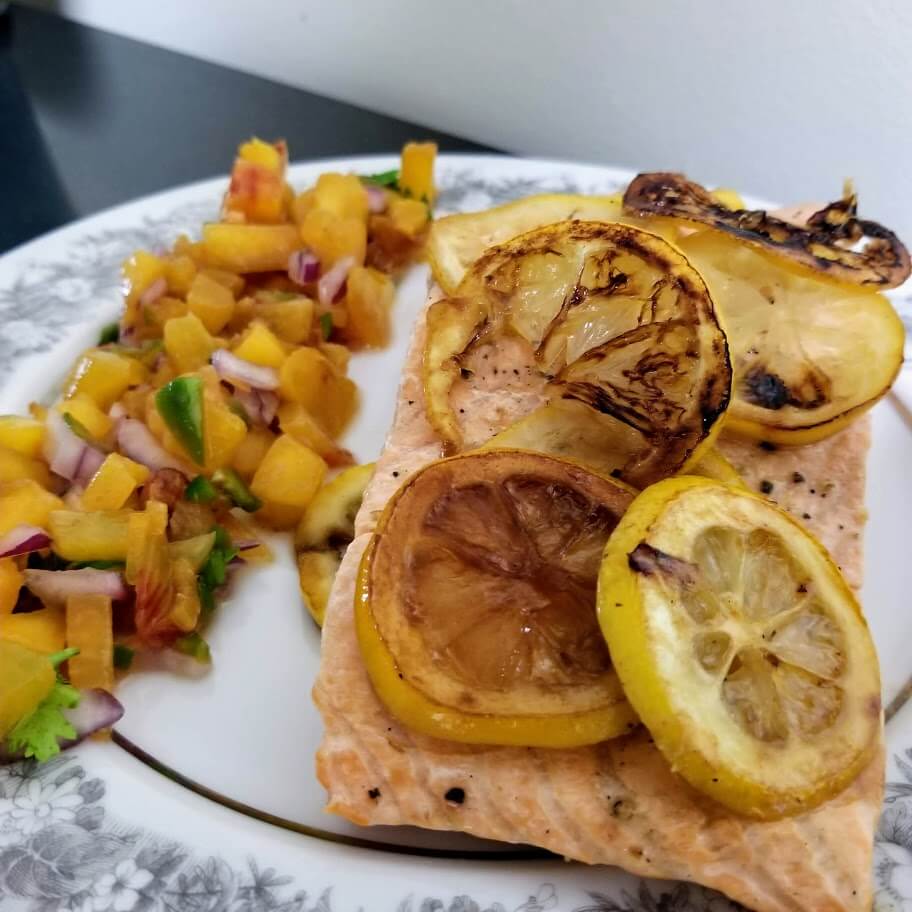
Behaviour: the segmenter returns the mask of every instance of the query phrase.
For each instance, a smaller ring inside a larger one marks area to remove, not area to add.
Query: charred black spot
[[[792,475],[791,479],[793,483],[798,484],[805,482],[805,478],[801,472],[795,471]]]
[[[695,581],[696,573],[696,567],[692,563],[673,556],[653,547],[645,542],[641,542],[628,556],[628,563],[631,569],[646,576],[657,576],[672,577],[682,584],[689,585]]]
[[[753,404],[771,410],[779,410],[789,402],[790,392],[786,383],[777,375],[756,367],[743,378],[743,392],[746,399]]]
[[[444,796],[445,800],[450,803],[460,805],[465,801],[465,792],[463,788],[459,787],[453,787],[448,789]]]
[[[778,446],[774,443],[770,441],[763,440],[758,443],[758,447],[762,450],[769,452],[774,452],[778,450]]]
[[[463,380],[469,380],[473,376],[473,372],[466,368],[460,368],[460,374]]]
[[[770,481],[765,479],[760,482],[759,488],[761,492],[766,495],[771,494],[774,489],[774,484]]]
[[[372,800],[376,800],[381,797],[381,793],[380,788],[374,787],[368,790],[368,795]]]

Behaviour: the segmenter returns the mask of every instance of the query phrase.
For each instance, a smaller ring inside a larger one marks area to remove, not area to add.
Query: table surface
[[[446,151],[493,151],[484,147],[437,131],[64,20],[56,16],[14,5],[0,19],[0,222],[0,253],[77,218],[149,193],[227,172],[239,141],[254,134],[270,139],[285,137],[293,160],[396,151],[410,139],[433,139]]]

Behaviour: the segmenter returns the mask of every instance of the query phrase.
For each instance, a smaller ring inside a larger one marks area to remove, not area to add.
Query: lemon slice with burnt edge
[[[446,293],[453,293],[473,263],[487,248],[501,243],[535,228],[569,219],[589,219],[611,221],[622,219],[621,193],[605,196],[589,196],[566,194],[544,194],[527,197],[479,212],[450,215],[435,220],[430,229],[426,249],[433,276]]]
[[[902,366],[905,328],[887,297],[869,288],[835,281],[800,264],[790,263],[746,243],[712,230],[703,230],[680,237],[678,246],[704,278],[725,321],[735,376],[725,427],[731,431],[785,445],[802,445],[820,440],[846,427],[887,393]]]
[[[596,581],[604,543],[632,498],[629,490],[578,465],[529,452],[489,451],[434,462],[410,478],[386,506],[362,562],[355,597],[356,628],[363,659],[377,695],[394,716],[414,731],[448,740],[482,744],[565,747],[596,743],[630,731],[637,723],[613,670],[596,615]]]
[[[674,770],[701,791],[739,813],[769,819],[807,811],[842,790],[870,760],[877,746],[881,724],[879,669],[875,649],[855,597],[821,545],[783,511],[755,495],[706,479],[683,477],[661,481],[637,497],[609,540],[599,578],[599,620],[627,697]]]
[[[540,424],[556,437],[576,432],[580,422],[593,424],[585,435],[599,437],[605,465],[611,464],[611,474],[639,488],[680,470],[707,448],[718,430],[730,396],[731,372],[726,340],[704,281],[680,253],[659,236],[626,224],[568,221],[536,229],[488,250],[472,266],[454,293],[432,304],[428,311],[423,370],[427,416],[450,454],[464,448],[463,422],[451,403],[454,387],[475,383],[469,359],[483,348],[493,348],[492,363],[502,360],[498,347],[511,346],[515,374],[537,386],[546,411],[530,419],[536,432]],[[564,408],[561,401],[579,404],[585,408]],[[568,431],[557,426],[567,421],[574,426]]]

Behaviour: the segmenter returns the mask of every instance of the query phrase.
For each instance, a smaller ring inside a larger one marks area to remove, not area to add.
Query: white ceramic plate
[[[172,910],[258,912],[269,910],[452,912],[568,910],[718,912],[733,907],[717,895],[696,887],[641,881],[613,870],[568,865],[530,850],[407,828],[360,829],[322,812],[324,796],[312,769],[321,726],[309,696],[320,651],[318,633],[301,605],[289,540],[275,537],[276,565],[245,573],[209,630],[215,665],[208,673],[175,658],[130,675],[118,693],[127,709],[114,744],[91,743],[36,770],[26,765],[0,770],[0,902],[4,910]],[[214,215],[226,181],[219,179],[157,195],[77,223],[24,246],[0,259],[0,412],[23,409],[31,399],[49,399],[72,358],[119,312],[119,263],[137,247],[165,248],[180,231],[196,232],[201,221]],[[874,445],[869,461],[866,607],[882,658],[885,702],[897,709],[912,671],[912,618],[905,597],[912,588],[912,563],[906,553],[912,525],[906,503],[911,446],[912,377],[904,378],[874,413]],[[535,192],[611,192],[626,184],[632,174],[602,167],[495,157],[442,156],[438,166],[441,211],[473,210]],[[912,709],[898,709],[889,721],[889,784],[874,874],[883,908],[912,909]],[[363,462],[377,457],[390,422],[401,363],[414,317],[425,299],[426,269],[419,266],[399,286],[393,344],[385,351],[354,356],[351,373],[363,391],[364,405],[346,443]],[[371,173],[395,167],[395,158],[382,157],[301,164],[291,168],[291,183],[304,187],[325,169]],[[895,296],[909,325],[912,296]]]

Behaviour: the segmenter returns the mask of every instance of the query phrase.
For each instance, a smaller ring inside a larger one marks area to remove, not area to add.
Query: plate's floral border
[[[104,781],[83,767],[78,755],[68,754],[40,767],[28,762],[0,769],[0,906],[33,912],[332,912],[332,884],[300,884],[297,879],[249,858],[246,869],[234,868],[219,855],[207,855],[107,813]],[[97,304],[111,301],[118,289],[120,263],[135,250],[164,248],[182,231],[190,232],[215,212],[217,200],[193,200],[157,217],[145,216],[132,225],[78,235],[60,259],[27,261],[10,283],[0,287],[0,383],[22,358],[51,350],[78,324],[97,321]],[[879,911],[912,912],[912,747],[895,759],[901,779],[889,783],[876,846],[874,872]],[[438,203],[443,212],[483,208],[536,192],[611,193],[622,187],[615,179],[581,185],[576,174],[557,171],[542,179],[519,174],[494,180],[470,168],[445,170]],[[718,894],[692,885],[659,886],[642,880],[633,892],[589,893],[591,901],[574,912],[735,912],[739,907]],[[400,901],[394,912],[547,912],[561,905],[554,885],[542,884],[520,905],[489,904],[484,908],[467,894],[448,898],[410,895]],[[902,293],[894,299],[912,336],[912,293]]]

